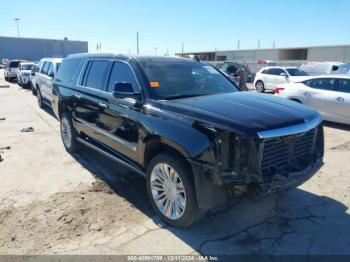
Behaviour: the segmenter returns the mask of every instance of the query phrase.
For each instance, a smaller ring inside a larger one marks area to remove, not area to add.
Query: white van
[[[350,64],[347,64],[339,62],[309,62],[301,65],[300,69],[308,73],[309,75],[314,76],[320,75],[339,74],[345,74],[349,73],[350,69]]]

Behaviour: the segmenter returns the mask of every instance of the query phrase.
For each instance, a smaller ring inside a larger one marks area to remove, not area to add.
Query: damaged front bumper
[[[260,196],[274,192],[283,191],[297,187],[309,179],[323,166],[324,141],[323,127],[321,123],[319,126],[301,133],[277,137],[259,138],[241,138],[233,134],[227,133],[221,133],[216,140],[216,163],[210,163],[191,159],[190,161],[193,171],[198,200],[201,208],[205,209],[209,209],[225,203],[227,199],[227,193],[231,194],[246,193],[253,198],[259,198]]]

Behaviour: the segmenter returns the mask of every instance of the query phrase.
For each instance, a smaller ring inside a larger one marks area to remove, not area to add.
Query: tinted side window
[[[108,66],[109,66],[109,62],[100,60],[96,60],[91,62],[88,74],[87,75],[85,82],[85,86],[96,89],[103,90],[104,90],[104,86],[103,85],[106,78]]]
[[[333,90],[333,88],[335,80],[331,78],[323,78],[319,79],[316,79],[305,81],[304,84],[312,88],[324,90]]]
[[[43,74],[47,74],[50,62],[49,64],[49,62],[45,62],[42,67],[41,72]]]
[[[53,75],[54,73],[54,67],[52,63],[49,63],[47,74],[48,75]]]
[[[339,92],[350,93],[350,79],[339,79],[338,78],[337,83],[334,88],[334,90]]]
[[[271,74],[273,74],[273,70],[275,69],[266,69],[262,72],[265,74],[273,75]]]
[[[127,63],[121,62],[115,62],[113,65],[112,71],[110,77],[108,87],[108,92],[113,92],[114,88],[114,83],[119,82],[125,82],[130,83],[133,85],[134,91],[138,91],[137,85],[137,80],[131,68]]]
[[[278,76],[282,74],[282,73],[286,73],[285,72],[283,69],[273,68],[275,69],[271,69],[271,74],[274,75]]]
[[[64,61],[63,62],[59,67],[56,78],[56,81],[68,83],[72,82],[73,78],[73,76],[80,62],[80,60],[76,59],[73,59]]]

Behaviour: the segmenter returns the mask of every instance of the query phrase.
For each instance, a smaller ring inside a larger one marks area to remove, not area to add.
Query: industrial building
[[[269,60],[280,63],[299,64],[306,62],[319,62],[323,61],[342,62],[350,62],[350,45],[339,45],[337,46],[330,46],[308,47],[286,48],[259,49],[241,50],[212,51],[202,52],[194,52],[178,53],[179,56],[195,55],[206,61],[233,61],[251,63],[257,63],[257,61],[265,60]]]
[[[28,38],[6,37],[0,37],[0,63],[6,59],[10,60],[15,59],[21,59],[33,61],[38,61],[44,57],[65,57],[70,54],[88,52],[88,41],[72,41],[65,38],[61,40],[51,39]]]

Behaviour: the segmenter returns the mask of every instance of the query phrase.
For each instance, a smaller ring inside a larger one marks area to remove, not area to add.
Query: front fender
[[[175,121],[165,121],[158,118],[156,121],[150,121],[147,123],[147,127],[144,131],[142,144],[144,149],[149,141],[157,141],[170,147],[176,150],[182,154],[185,158],[194,159],[200,159],[207,155],[205,161],[215,163],[215,157],[213,151],[213,145],[208,136],[196,129],[186,123],[183,123]],[[144,152],[141,152],[141,158],[144,154]],[[208,154],[212,156],[208,157]]]

